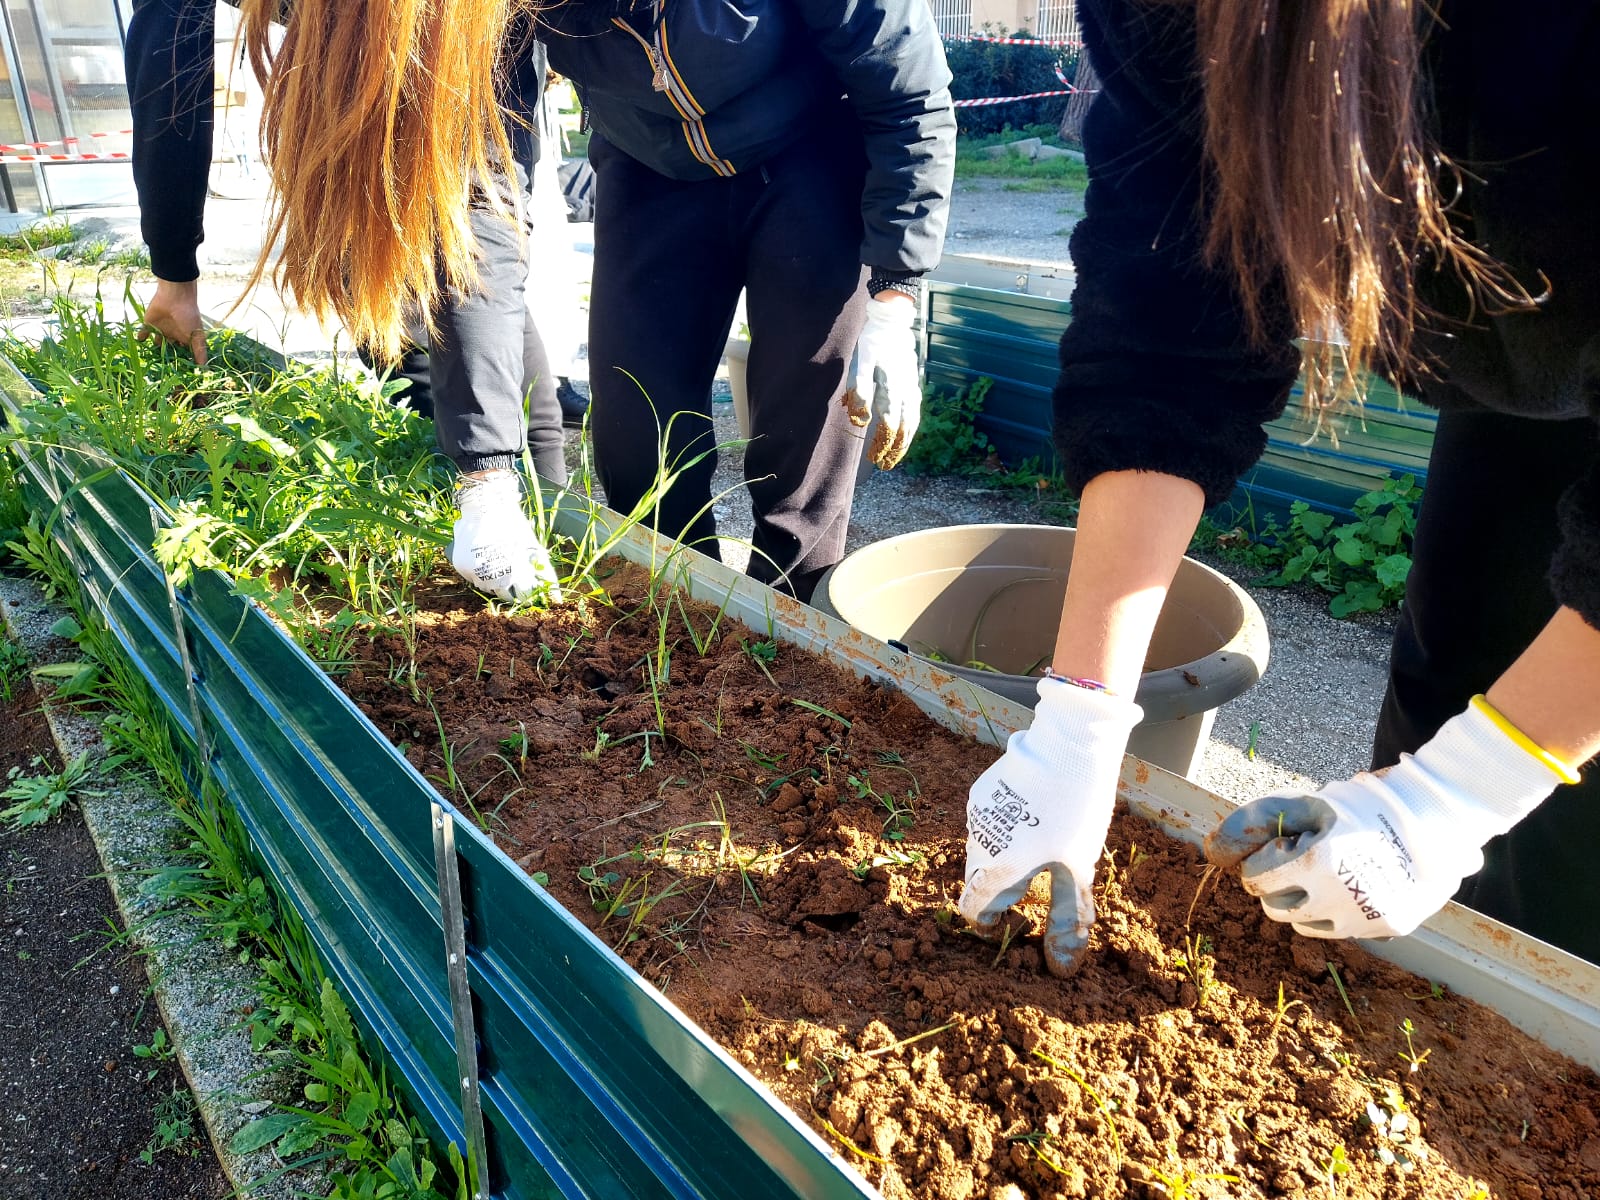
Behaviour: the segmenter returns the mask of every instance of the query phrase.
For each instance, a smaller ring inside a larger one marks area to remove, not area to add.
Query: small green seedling
[[[7,639],[0,638],[0,699],[9,704],[16,696],[18,681],[25,676],[29,660],[27,653],[20,645]]]
[[[914,851],[907,852],[894,848],[889,848],[886,852],[878,853],[863,859],[853,868],[853,873],[858,880],[866,880],[873,869],[880,867],[911,866],[924,862],[924,857],[920,852]]]
[[[1431,1054],[1431,1049],[1425,1049],[1418,1054],[1413,1041],[1414,1026],[1409,1018],[1404,1018],[1400,1027],[1406,1041],[1407,1049],[1398,1053],[1398,1057],[1409,1064],[1409,1072],[1414,1073],[1418,1071]]]
[[[1183,953],[1175,956],[1175,963],[1187,973],[1197,992],[1196,1009],[1204,1008],[1215,984],[1215,971],[1214,946],[1209,938],[1196,934],[1185,938]]]
[[[499,746],[504,751],[518,755],[521,763],[525,766],[528,753],[529,743],[525,722],[518,722],[518,731],[510,736],[500,739]]]
[[[601,756],[611,743],[612,739],[609,733],[603,730],[597,730],[593,749],[580,752],[580,758],[590,762],[597,762]]]
[[[1104,1118],[1111,1137],[1113,1148],[1111,1163],[1113,1170],[1120,1170],[1122,1153],[1120,1138],[1113,1116],[1112,1109],[1098,1091],[1091,1086],[1084,1075],[1065,1063],[1059,1061],[1036,1049],[1031,1053],[1047,1065],[1065,1074],[1074,1081],[1095,1104]]]
[[[1309,1007],[1303,1000],[1286,1000],[1283,981],[1279,980],[1272,1034],[1275,1038],[1289,1012],[1297,1006],[1310,1012]]]
[[[848,719],[837,713],[806,700],[798,698],[791,698],[791,702],[796,706],[821,716],[829,718],[839,723],[847,730],[853,729],[853,723]]]
[[[1150,1173],[1169,1200],[1193,1200],[1199,1194],[1194,1190],[1196,1183],[1207,1180],[1236,1183],[1240,1181],[1238,1176],[1218,1172],[1201,1173],[1185,1167],[1172,1174],[1152,1167]]]
[[[770,669],[770,665],[776,661],[778,650],[778,643],[772,637],[755,641],[740,639],[741,647],[748,658],[768,679],[775,686],[779,686]]]
[[[1447,994],[1447,988],[1442,983],[1435,981],[1430,981],[1429,985],[1430,991],[1421,993],[1405,993],[1405,998],[1416,1001],[1437,1000],[1443,1000]]]
[[[1322,1172],[1325,1176],[1328,1188],[1331,1194],[1337,1194],[1338,1190],[1337,1179],[1349,1173],[1352,1167],[1344,1146],[1340,1144],[1335,1146],[1329,1158],[1322,1166]]]
[[[152,1165],[156,1154],[166,1151],[188,1156],[198,1152],[195,1123],[197,1111],[192,1095],[182,1085],[175,1085],[169,1094],[158,1101],[154,1109],[155,1129],[150,1140],[138,1156],[145,1165]]]
[[[1426,1160],[1429,1152],[1421,1132],[1420,1124],[1410,1110],[1398,1085],[1384,1080],[1382,1103],[1368,1102],[1359,1123],[1372,1130],[1379,1143],[1374,1155],[1382,1165],[1396,1166],[1403,1172],[1412,1172],[1418,1163]]]
[[[1260,721],[1253,721],[1250,726],[1246,751],[1247,761],[1255,761],[1257,754],[1257,744],[1260,731]],[[1280,837],[1281,833],[1281,813],[1280,815]]]
[[[159,1064],[172,1060],[176,1053],[175,1048],[168,1040],[165,1029],[158,1026],[149,1044],[138,1044],[132,1047],[132,1051],[135,1056],[155,1064],[146,1073],[145,1082],[153,1080],[159,1072],[160,1068]]]

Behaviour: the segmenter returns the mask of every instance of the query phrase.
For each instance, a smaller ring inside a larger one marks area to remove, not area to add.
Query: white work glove
[[[561,601],[557,577],[547,551],[533,529],[524,510],[519,475],[513,470],[494,470],[481,477],[461,477],[454,496],[460,512],[448,552],[452,566],[467,583],[502,600],[519,601],[543,593],[552,603]]]
[[[1036,875],[1048,869],[1051,876],[1051,906],[1044,936],[1045,961],[1052,974],[1067,975],[1077,967],[1095,916],[1092,888],[1095,866],[1101,856],[1115,800],[1116,786],[1129,734],[1143,714],[1134,702],[1047,677],[1038,683],[1039,699],[1030,729],[1012,734],[1004,755],[969,789],[966,885],[960,900],[960,913],[983,936],[994,936],[1007,909],[1021,898]]]
[[[1265,796],[1234,811],[1205,840],[1206,857],[1226,869],[1241,864],[1243,887],[1261,898],[1266,915],[1305,935],[1328,938],[1383,938],[1408,934],[1447,903],[1464,878],[1482,869],[1484,843],[1509,829],[1563,783],[1577,776],[1532,744],[1479,696],[1464,712],[1446,723],[1425,746],[1379,774],[1362,773],[1350,780],[1331,783],[1314,793],[1293,792]]]
[[[906,296],[868,300],[866,321],[856,347],[854,373],[845,400],[851,422],[862,429],[873,427],[873,442],[866,450],[871,461],[884,470],[893,468],[905,455],[920,421],[921,393],[914,323],[918,306]]]

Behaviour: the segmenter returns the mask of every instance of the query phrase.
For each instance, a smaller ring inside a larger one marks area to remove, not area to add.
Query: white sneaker
[[[448,553],[452,566],[461,577],[476,588],[507,601],[523,600],[544,592],[550,601],[559,602],[562,596],[549,554],[535,533],[522,506],[522,492],[518,474],[511,470],[494,470],[481,477],[461,477],[454,493],[459,512]]]

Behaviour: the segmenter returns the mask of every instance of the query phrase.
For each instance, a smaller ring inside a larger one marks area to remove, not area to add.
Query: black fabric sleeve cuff
[[[1148,471],[1191,480],[1203,490],[1207,508],[1225,502],[1240,477],[1257,461],[1267,446],[1267,436],[1259,421],[1217,423],[1214,413],[1205,413],[1206,420],[1197,420],[1179,404],[1131,398],[1112,408],[1091,405],[1077,406],[1057,401],[1054,438],[1066,483],[1077,494],[1099,474],[1125,470]]]
[[[150,246],[152,272],[157,279],[174,283],[182,283],[197,280],[200,274],[196,247],[177,251]]]
[[[1560,604],[1573,609],[1594,629],[1600,630],[1600,465],[1591,470],[1567,491],[1557,508],[1561,540],[1550,567],[1549,580],[1554,596]]]

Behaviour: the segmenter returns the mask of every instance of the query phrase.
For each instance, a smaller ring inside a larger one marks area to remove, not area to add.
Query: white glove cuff
[[[1454,825],[1467,839],[1481,845],[1493,836],[1504,833],[1540,803],[1561,783],[1569,781],[1547,755],[1540,757],[1535,746],[1491,710],[1475,701],[1466,711],[1446,723],[1430,741],[1387,773],[1384,780],[1417,816],[1432,824]]]
[[[1144,716],[1140,706],[1128,699],[1047,677],[1039,681],[1036,690],[1039,697],[1029,735],[1030,751],[1047,760],[1069,752],[1078,745],[1096,745],[1115,740],[1125,743],[1130,732]]]
[[[875,335],[884,332],[910,331],[918,311],[915,302],[891,300],[881,301],[873,299],[866,304],[866,324],[864,332]]]

